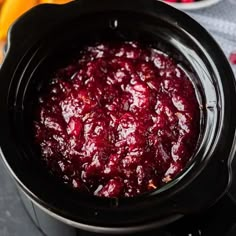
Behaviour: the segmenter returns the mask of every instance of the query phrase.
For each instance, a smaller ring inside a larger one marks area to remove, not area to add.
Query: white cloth
[[[184,11],[196,20],[209,31],[209,32],[216,40],[220,46],[223,50],[227,58],[229,58],[230,53],[234,51],[236,52],[236,0],[221,0],[220,2],[213,6],[208,7],[200,10]],[[231,65],[235,75],[236,77],[236,65]]]

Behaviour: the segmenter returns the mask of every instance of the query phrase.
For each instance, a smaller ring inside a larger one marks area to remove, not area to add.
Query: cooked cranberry
[[[199,107],[193,86],[186,74],[172,59],[160,51],[131,42],[101,44],[84,48],[80,54],[80,58],[70,65],[57,71],[48,86],[40,97],[35,112],[34,126],[36,143],[40,146],[43,159],[50,171],[65,183],[80,191],[88,191],[92,194],[103,197],[131,197],[160,187],[174,178],[184,168],[194,152],[199,132]]]
[[[108,197],[116,197],[121,195],[124,187],[124,184],[122,180],[120,179],[110,179],[106,185],[105,186],[99,185],[97,190],[95,191],[95,195],[99,196]]]
[[[231,63],[235,65],[236,63],[236,52],[232,52],[230,55],[229,59]]]

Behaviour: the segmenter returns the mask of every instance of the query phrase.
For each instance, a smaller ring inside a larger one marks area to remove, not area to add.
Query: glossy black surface
[[[232,196],[228,193],[213,207],[206,211],[198,215],[187,217],[189,218],[184,218],[166,227],[159,229],[145,232],[145,234],[152,236],[213,236],[235,236],[236,232],[236,207],[235,200],[236,199],[232,200]],[[28,202],[28,211],[33,210],[34,214],[30,216],[37,220],[36,225],[38,225],[42,231],[48,236],[104,236],[108,234],[101,234],[93,233],[75,229],[57,221],[44,213],[39,209],[35,206],[31,205],[31,203],[23,197],[25,205]],[[144,232],[140,232],[142,233],[129,234],[127,235],[136,236],[142,236]],[[229,190],[236,188],[235,181]],[[118,229],[117,234],[121,235]]]
[[[2,162],[0,160],[0,165],[1,173],[0,171],[1,199],[6,199],[1,203],[6,203],[1,206],[1,210],[0,235],[13,236],[13,235],[38,236],[43,236],[44,234],[40,232],[40,230],[44,231],[47,236],[76,236],[80,235],[85,236],[95,236],[97,235],[88,232],[76,230],[42,213],[39,209],[33,208],[32,203],[26,198],[24,198],[24,204],[26,204],[28,212],[34,220],[34,224],[29,218],[23,208],[15,187],[14,184]],[[220,236],[236,236],[236,219],[235,215],[236,209],[236,204],[232,201],[231,197],[226,196],[219,201],[215,207],[213,212],[208,211],[206,215],[203,214],[198,217],[195,217],[195,221],[190,222],[184,228],[182,223],[178,228],[176,222],[175,227],[175,231],[173,231],[173,227],[167,227],[161,230],[161,232],[158,230],[153,231],[152,233],[148,232],[148,235],[161,236],[171,235],[172,236],[179,236],[200,235],[209,236],[213,235]],[[229,190],[229,194],[234,193],[235,193],[236,185],[235,179],[236,175],[234,171],[233,176],[234,176],[232,185]],[[199,224],[199,219],[204,222],[203,227]],[[233,167],[236,167],[236,161],[233,161]],[[143,235],[143,233],[135,234],[133,236]],[[37,213],[37,223],[35,217],[35,213]],[[38,228],[40,223],[40,229],[36,229],[36,225]],[[232,195],[236,198],[236,194]],[[6,217],[4,218],[5,213]]]
[[[6,58],[0,71],[0,106],[0,127],[2,134],[0,141],[4,157],[21,189],[27,193],[34,201],[58,215],[70,220],[74,226],[93,231],[108,232],[116,231],[115,227],[119,227],[119,231],[128,232],[165,225],[184,215],[198,212],[214,204],[226,190],[230,179],[230,168],[228,167],[234,152],[230,153],[234,138],[236,118],[232,108],[235,104],[235,81],[229,65],[223,53],[214,41],[202,27],[184,14],[157,1],[135,0],[124,1],[100,0],[98,5],[97,1],[91,0],[80,1],[62,6],[48,5],[36,7],[20,19],[13,27],[10,33]],[[156,43],[156,47],[174,55],[179,62],[188,70],[196,87],[201,95],[203,107],[202,140],[197,154],[186,171],[174,181],[155,193],[131,199],[100,199],[92,197],[85,197],[74,193],[58,183],[51,177],[47,173],[37,161],[37,153],[31,144],[28,123],[31,103],[41,86],[50,71],[61,63],[66,60],[67,51],[76,52],[80,46],[91,41],[106,40],[122,40],[127,39],[145,41]]]

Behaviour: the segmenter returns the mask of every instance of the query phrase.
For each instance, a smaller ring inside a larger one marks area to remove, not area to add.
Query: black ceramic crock
[[[5,59],[0,71],[0,136],[1,154],[6,165],[21,191],[35,204],[48,214],[72,226],[95,232],[112,233],[133,232],[163,226],[189,214],[193,214],[212,206],[225,192],[230,182],[231,170],[230,164],[235,152],[235,137],[236,115],[234,111],[236,98],[235,83],[232,71],[222,51],[207,31],[187,15],[163,3],[153,0],[80,0],[64,5],[43,5],[35,7],[15,22],[9,33]],[[40,162],[40,155],[34,147],[31,132],[32,107],[39,91],[48,80],[52,71],[61,65],[85,44],[110,40],[132,40],[151,43],[156,47],[171,55],[188,73],[196,89],[201,109],[201,132],[197,149],[187,167],[175,179],[158,190],[132,198],[114,199],[105,199],[92,196],[84,196],[59,183],[51,176],[47,172]]]

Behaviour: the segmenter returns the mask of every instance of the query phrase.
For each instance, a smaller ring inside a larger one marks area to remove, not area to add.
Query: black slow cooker
[[[229,185],[231,177],[231,162],[235,152],[235,138],[236,116],[234,109],[236,105],[236,90],[234,77],[230,67],[222,51],[214,40],[205,29],[187,15],[165,4],[155,0],[81,0],[62,5],[45,4],[35,7],[16,21],[9,32],[5,59],[0,71],[0,134],[1,156],[20,190],[21,194],[25,195],[46,214],[73,227],[95,232],[110,233],[129,233],[149,229],[166,225],[184,216],[197,213],[213,205],[225,192]],[[132,198],[108,199],[82,195],[57,182],[41,164],[39,153],[34,146],[31,133],[31,120],[33,101],[37,96],[52,70],[61,64],[82,46],[91,42],[114,40],[131,40],[143,42],[150,42],[157,48],[172,56],[188,73],[195,87],[201,107],[201,131],[197,150],[188,165],[175,179],[158,190]]]

